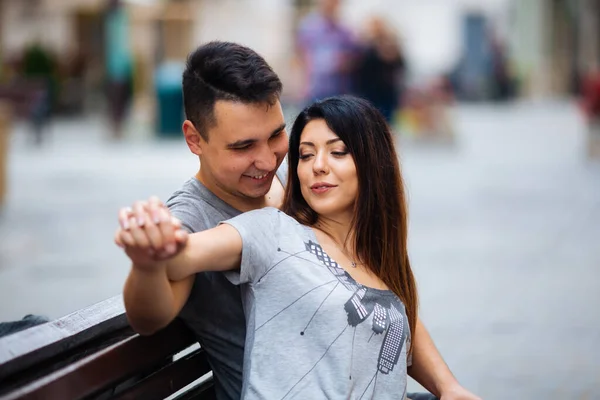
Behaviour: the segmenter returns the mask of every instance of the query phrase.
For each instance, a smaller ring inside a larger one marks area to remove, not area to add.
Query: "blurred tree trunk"
[[[0,101],[0,207],[3,205],[6,197],[7,187],[7,175],[8,153],[9,137],[11,125],[11,120],[10,109],[7,103]]]

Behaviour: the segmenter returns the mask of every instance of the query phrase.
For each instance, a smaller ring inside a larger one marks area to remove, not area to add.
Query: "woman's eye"
[[[312,154],[302,154],[298,157],[302,160],[304,160],[312,156]]]
[[[347,155],[349,153],[346,151],[342,151],[338,152],[333,152],[331,153],[335,156],[341,156],[339,157]]]

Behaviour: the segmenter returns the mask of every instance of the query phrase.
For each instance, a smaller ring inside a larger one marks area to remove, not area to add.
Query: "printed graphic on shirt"
[[[372,331],[376,334],[385,334],[378,361],[378,371],[386,375],[392,370],[398,361],[406,335],[404,327],[404,319],[400,310],[403,306],[396,296],[384,296],[377,294],[377,290],[358,284],[349,274],[327,255],[319,244],[309,240],[309,242],[305,242],[306,250],[315,255],[320,262],[333,274],[346,289],[354,293],[344,306],[346,312],[348,316],[348,324],[353,327],[363,322],[373,313]]]

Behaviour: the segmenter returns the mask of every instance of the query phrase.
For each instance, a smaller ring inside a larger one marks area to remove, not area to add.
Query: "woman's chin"
[[[338,219],[343,216],[347,216],[351,218],[353,210],[352,208],[344,207],[340,207],[339,204],[308,204],[321,218],[334,219]]]

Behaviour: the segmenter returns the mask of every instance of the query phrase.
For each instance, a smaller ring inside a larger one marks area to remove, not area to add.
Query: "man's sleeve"
[[[280,211],[274,208],[265,208],[244,213],[234,218],[223,222],[235,228],[241,236],[243,245],[241,263],[239,271],[229,271],[225,273],[228,279],[234,284],[238,285],[246,283],[253,283],[259,280],[265,273],[271,265],[274,256],[277,252],[279,231],[279,215]]]
[[[181,221],[183,230],[184,229],[189,233],[193,233],[198,232],[215,227],[206,217],[204,211],[193,205],[192,202],[186,200],[185,197],[176,197],[168,200],[166,204],[170,212],[173,216]]]

